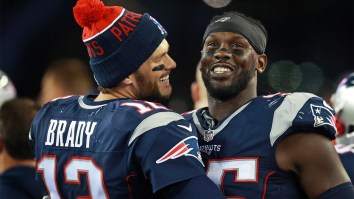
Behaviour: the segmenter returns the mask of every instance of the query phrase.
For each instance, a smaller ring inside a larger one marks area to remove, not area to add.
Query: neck
[[[0,154],[0,173],[2,173],[11,168],[17,166],[28,166],[35,167],[35,161],[31,159],[27,160],[19,160],[12,158],[3,148],[3,150]]]
[[[133,91],[131,87],[130,89],[129,86],[125,86],[125,87],[118,86],[118,87],[113,88],[108,91],[110,92],[102,93],[101,91],[94,101],[103,101],[107,100],[123,98],[127,98],[136,99],[136,96]]]
[[[209,111],[212,117],[218,121],[220,121],[232,114],[242,106],[252,99],[257,97],[256,89],[254,89],[251,93],[247,88],[233,98],[227,101],[221,101],[217,99],[215,99],[208,95],[208,105]]]

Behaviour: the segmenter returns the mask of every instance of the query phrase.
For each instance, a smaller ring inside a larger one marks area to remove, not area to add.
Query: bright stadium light
[[[211,7],[216,8],[220,8],[225,7],[230,4],[232,0],[203,0],[205,3]]]

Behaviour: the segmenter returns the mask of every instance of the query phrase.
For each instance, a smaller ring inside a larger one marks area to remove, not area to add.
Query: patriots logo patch
[[[335,123],[335,119],[334,115],[330,110],[330,109],[324,106],[315,105],[311,104],[310,106],[311,108],[312,114],[314,117],[314,127],[317,127],[323,125],[331,125],[335,130],[336,128]]]
[[[197,159],[204,165],[201,159],[201,155],[200,154],[198,145],[197,138],[196,136],[189,136],[178,143],[173,147],[169,151],[156,161],[157,164],[159,164],[171,159],[175,159],[182,156],[188,156],[193,157]]]

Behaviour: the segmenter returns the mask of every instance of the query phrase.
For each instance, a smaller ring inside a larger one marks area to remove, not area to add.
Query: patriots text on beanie
[[[125,78],[138,69],[153,53],[167,35],[166,30],[152,17],[148,13],[138,14],[127,10],[119,6],[106,6],[99,0],[78,0],[73,10],[76,21],[83,29],[82,38],[87,48],[90,59],[90,65],[96,81],[98,85],[106,88],[110,88],[115,86]]]

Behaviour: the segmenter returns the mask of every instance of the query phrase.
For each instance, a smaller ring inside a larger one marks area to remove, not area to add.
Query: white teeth
[[[165,81],[169,79],[169,75],[166,76],[161,78],[160,77],[160,81]]]
[[[213,69],[213,72],[218,73],[222,73],[232,71],[228,68],[224,67],[217,67]]]

